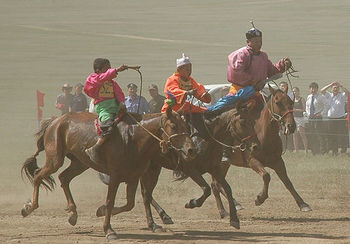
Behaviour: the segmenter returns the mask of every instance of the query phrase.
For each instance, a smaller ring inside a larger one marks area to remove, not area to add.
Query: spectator
[[[153,84],[152,83],[149,87],[149,93],[152,98],[149,102],[150,112],[151,113],[160,113],[163,105],[166,98],[163,96],[159,94],[157,85]]]
[[[82,92],[84,86],[80,83],[79,83],[75,85],[75,93],[72,98],[71,111],[74,112],[87,111],[88,108],[87,99],[86,97]]]
[[[60,110],[61,111],[61,115],[63,115],[71,111],[72,99],[72,93],[71,95],[72,87],[68,84],[67,83],[62,86],[62,91],[63,93],[58,96],[56,102],[56,108]]]
[[[289,90],[288,83],[284,81],[283,81],[279,83],[279,89],[281,90],[289,96],[292,100],[292,101],[294,100],[294,96],[293,92]]]
[[[299,148],[299,134],[303,144],[305,152],[306,154],[308,149],[308,144],[305,132],[305,125],[306,121],[304,115],[305,110],[306,106],[306,102],[304,98],[300,96],[300,89],[297,87],[293,87],[294,101],[294,118],[296,123],[296,127],[297,129],[293,135],[294,146],[294,150],[296,153]]]
[[[126,97],[125,104],[128,112],[143,114],[149,113],[150,111],[149,105],[146,99],[142,96],[141,97],[137,95],[137,85],[133,84],[135,83],[131,83],[127,85],[128,91],[129,96]]]
[[[313,82],[309,85],[310,93],[307,98],[306,103],[306,115],[308,119],[309,125],[309,132],[310,136],[309,141],[310,148],[313,155],[321,153],[324,154],[327,150],[326,146],[327,142],[326,133],[326,127],[323,122],[322,119],[324,112],[327,111],[327,100],[322,94],[318,93],[318,84],[315,82]]]
[[[330,107],[327,114],[329,119],[328,125],[329,127],[329,148],[334,156],[338,154],[338,149],[341,148],[341,153],[345,153],[347,148],[347,136],[345,136],[347,133],[346,122],[345,117],[346,119],[346,114],[345,105],[347,102],[347,98],[349,91],[338,82],[332,82],[321,89],[321,93],[328,99]],[[326,91],[331,87],[331,92]],[[340,88],[342,88],[343,92],[340,92]]]

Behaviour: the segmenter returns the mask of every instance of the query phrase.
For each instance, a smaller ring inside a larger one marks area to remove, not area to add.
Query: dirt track
[[[112,217],[112,224],[118,235],[118,241],[124,242],[175,243],[212,243],[223,242],[253,243],[257,242],[272,243],[290,242],[295,243],[350,243],[350,230],[350,192],[348,156],[338,157],[337,162],[329,163],[332,158],[327,156],[315,158],[301,154],[296,155],[286,154],[287,167],[296,188],[307,203],[313,208],[312,212],[300,212],[291,196],[284,188],[273,172],[272,176],[270,198],[260,207],[254,206],[254,199],[261,186],[261,179],[248,169],[231,168],[229,173],[231,185],[235,196],[246,209],[239,211],[241,223],[241,230],[236,230],[229,226],[229,220],[220,220],[212,195],[201,209],[188,210],[184,208],[184,204],[191,198],[200,194],[200,190],[190,181],[182,183],[172,181],[171,171],[163,171],[154,195],[174,221],[174,225],[163,226],[165,230],[163,233],[152,233],[146,226],[142,201],[140,193],[137,194],[136,206],[131,212]],[[76,179],[72,185],[73,194],[77,203],[79,216],[77,225],[73,228],[67,221],[68,215],[64,212],[65,201],[62,191],[59,187],[53,192],[46,194],[43,189],[40,198],[40,207],[29,216],[25,218],[21,217],[20,210],[25,200],[31,195],[32,189],[29,184],[20,183],[12,187],[16,189],[25,186],[22,190],[27,194],[14,194],[9,190],[2,193],[9,197],[1,200],[0,231],[0,241],[14,243],[100,243],[106,241],[102,228],[103,219],[94,216],[97,207],[104,202],[106,188],[97,178],[95,172],[90,171]],[[124,187],[120,187],[117,198],[117,205],[124,204]],[[161,224],[160,220],[156,215],[156,223]]]

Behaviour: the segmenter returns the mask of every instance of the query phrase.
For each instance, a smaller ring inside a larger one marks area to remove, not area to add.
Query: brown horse
[[[255,203],[257,206],[262,204],[268,197],[268,191],[270,179],[270,175],[265,169],[265,167],[269,167],[275,171],[280,179],[288,190],[292,195],[301,211],[311,211],[311,207],[306,203],[304,201],[296,191],[288,176],[282,155],[283,148],[281,139],[279,133],[281,126],[285,128],[285,134],[293,133],[296,127],[292,111],[293,111],[293,102],[288,95],[279,90],[275,90],[270,87],[271,96],[269,100],[262,111],[260,116],[255,125],[255,129],[258,138],[261,144],[261,150],[254,156],[255,160],[252,160],[247,163],[241,160],[240,152],[235,152],[236,154],[231,159],[231,164],[237,166],[251,168],[261,176],[264,183],[262,191],[257,196]],[[220,197],[220,193],[225,193],[219,183],[214,178],[213,180],[212,187],[219,211],[222,218],[229,215],[224,208]],[[226,175],[230,165],[226,164],[222,168],[224,176]],[[240,204],[236,202],[236,208],[242,208]]]
[[[97,137],[94,126],[95,115],[88,113],[69,113],[56,119],[51,119],[45,122],[37,134],[37,144],[38,148],[35,154],[26,160],[22,168],[22,174],[25,173],[34,186],[33,201],[25,206],[22,210],[22,216],[27,216],[38,207],[39,186],[43,184],[47,189],[52,190],[54,186],[54,181],[51,175],[57,171],[63,165],[65,156],[71,160],[71,165],[59,175],[60,182],[66,196],[68,205],[67,210],[72,213],[68,221],[73,225],[76,223],[77,217],[76,207],[69,186],[70,181],[90,167],[111,176],[106,202],[107,209],[103,227],[108,239],[116,239],[116,234],[110,224],[111,211],[114,205],[116,193],[120,183],[124,181],[127,185],[127,204],[119,208],[120,212],[129,211],[134,207],[135,194],[139,179],[143,173],[149,166],[150,160],[153,156],[173,148],[185,162],[195,157],[195,146],[187,133],[187,125],[180,115],[168,109],[166,113],[160,114],[154,118],[142,121],[136,125],[129,125],[126,121],[130,114],[125,115],[122,121],[117,124],[118,129],[114,129],[113,134],[104,147],[105,165],[95,165],[83,151],[96,143]],[[42,168],[38,168],[36,157],[44,149],[46,154],[46,163]]]
[[[151,164],[147,171],[143,174],[140,181],[146,214],[148,227],[154,231],[159,231],[162,227],[156,224],[153,219],[150,207],[151,203],[160,214],[163,222],[167,224],[172,223],[171,219],[160,207],[152,197],[152,193],[157,183],[160,172],[162,167],[181,172],[179,180],[189,177],[202,188],[203,192],[202,196],[196,199],[191,200],[184,206],[187,208],[193,208],[202,206],[203,202],[211,195],[211,188],[202,176],[203,173],[208,173],[221,184],[229,201],[230,213],[230,225],[238,229],[240,225],[230,187],[222,173],[220,166],[224,143],[233,143],[226,145],[235,150],[244,150],[247,144],[252,151],[257,151],[259,143],[254,132],[254,121],[249,115],[252,108],[251,104],[243,106],[239,102],[236,108],[227,108],[219,114],[192,114],[195,128],[200,128],[201,125],[205,127],[198,131],[200,136],[192,139],[197,143],[197,147],[200,151],[197,157],[189,163],[176,162],[168,160],[169,156],[165,157],[161,155],[152,160]],[[113,213],[118,213],[116,208]],[[103,216],[103,211],[99,211]],[[205,118],[203,122],[203,115]]]
[[[259,115],[254,127],[255,132],[261,144],[260,149],[251,154],[251,151],[245,151],[235,150],[231,162],[232,164],[243,167],[250,167],[263,177],[264,185],[262,192],[257,196],[256,205],[261,205],[268,196],[268,187],[270,179],[270,175],[266,171],[264,167],[269,167],[275,170],[279,177],[294,197],[301,211],[309,211],[312,209],[303,200],[295,190],[287,175],[286,169],[282,157],[282,143],[279,134],[281,123],[285,128],[285,133],[289,134],[294,132],[296,126],[293,115],[293,102],[287,95],[280,90],[276,90],[270,87],[271,96],[269,102],[264,107],[261,113],[258,111],[253,111],[253,116]],[[232,194],[227,195],[225,188],[216,178],[212,177],[213,181],[211,185],[221,217],[231,216],[232,212],[231,201]],[[171,218],[159,204],[150,196],[148,200],[156,210],[161,218],[164,224],[172,224],[173,222]],[[156,184],[158,178],[153,178],[159,175],[160,167],[156,168],[152,161],[151,167],[145,172],[150,175],[146,179],[148,185]],[[228,199],[229,203],[230,214],[228,214],[224,208],[220,196],[220,192]],[[220,163],[220,174],[226,176],[230,164]],[[147,187],[144,176],[141,179],[142,190]],[[237,201],[233,199],[237,209],[242,208]],[[146,206],[146,213],[150,215],[150,209]],[[202,163],[207,162],[207,157]],[[210,194],[210,189],[205,191]],[[150,221],[148,216],[148,221]]]

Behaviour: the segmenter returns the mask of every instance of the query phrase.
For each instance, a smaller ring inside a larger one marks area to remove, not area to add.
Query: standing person
[[[82,92],[84,86],[80,83],[79,83],[75,85],[75,93],[72,98],[72,107],[71,111],[74,112],[88,111],[87,110],[88,108],[87,99],[86,97]]]
[[[288,83],[284,81],[283,81],[279,83],[279,89],[281,90],[285,93],[293,100],[294,100],[294,93],[291,91],[289,89]]]
[[[131,83],[127,85],[129,95],[126,97],[125,104],[128,112],[143,114],[149,113],[150,111],[149,105],[146,99],[142,96],[141,97],[137,95],[137,85],[133,83]],[[140,106],[139,108],[138,110],[138,106]]]
[[[72,88],[69,84],[68,85],[67,83],[62,86],[62,91],[63,93],[59,95],[58,96],[56,100],[56,108],[60,110],[61,111],[61,115],[63,115],[71,111],[71,108],[73,95],[71,94]]]
[[[206,108],[194,105],[187,101],[187,96],[190,95],[195,97],[201,101],[205,103],[210,103],[211,97],[209,93],[205,89],[203,85],[199,83],[191,76],[192,70],[192,65],[190,59],[184,54],[182,54],[182,58],[176,59],[177,68],[176,72],[171,76],[167,79],[164,90],[167,99],[165,100],[162,108],[162,112],[165,112],[168,106],[170,105],[174,111],[178,111],[183,105],[185,113],[199,113],[203,112],[207,110]]]
[[[166,98],[166,97],[163,96],[159,94],[157,85],[153,84],[152,83],[149,87],[149,93],[152,98],[149,102],[150,112],[151,113],[160,113],[163,105]]]
[[[123,91],[114,79],[119,73],[129,68],[125,65],[112,69],[109,60],[104,58],[96,58],[93,64],[94,73],[90,74],[87,79],[84,88],[84,92],[90,97],[94,99],[95,109],[98,115],[98,123],[102,131],[101,135],[95,145],[85,150],[85,151],[92,161],[98,164],[103,163],[101,157],[100,152],[103,145],[108,139],[112,132],[114,120],[119,110],[125,109],[124,103],[125,99]]]
[[[328,99],[330,107],[327,114],[329,119],[328,125],[329,125],[329,148],[334,156],[338,154],[338,149],[341,148],[341,153],[345,153],[347,149],[347,138],[348,140],[347,134],[346,113],[345,106],[347,102],[349,91],[338,82],[332,82],[321,89],[321,93]],[[331,92],[326,91],[331,87]],[[343,92],[340,92],[340,88],[342,88]]]
[[[306,107],[306,102],[304,98],[300,96],[300,89],[297,87],[293,87],[294,99],[294,118],[296,123],[296,127],[297,129],[293,135],[294,146],[294,150],[296,153],[299,148],[299,135],[300,135],[304,148],[306,154],[308,150],[308,144],[305,132],[305,125],[306,121],[304,115],[304,114]]]
[[[306,100],[306,114],[308,119],[310,136],[309,141],[310,148],[313,155],[321,153],[323,154],[327,152],[327,145],[326,131],[327,129],[325,125],[322,120],[324,112],[327,112],[327,100],[322,94],[318,93],[318,85],[316,82],[312,82],[309,86],[310,92]]]

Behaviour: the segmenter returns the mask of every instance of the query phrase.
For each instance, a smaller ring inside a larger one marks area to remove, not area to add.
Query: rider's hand
[[[285,58],[283,59],[285,67],[285,70],[289,70],[287,69],[291,68],[292,64],[291,60],[287,57],[288,58]]]
[[[118,67],[117,69],[116,67],[116,72],[120,72],[125,70],[128,69],[128,66],[123,64],[123,65]]]
[[[185,93],[188,95],[195,96],[197,93],[197,89],[191,89],[193,90],[189,90]]]

